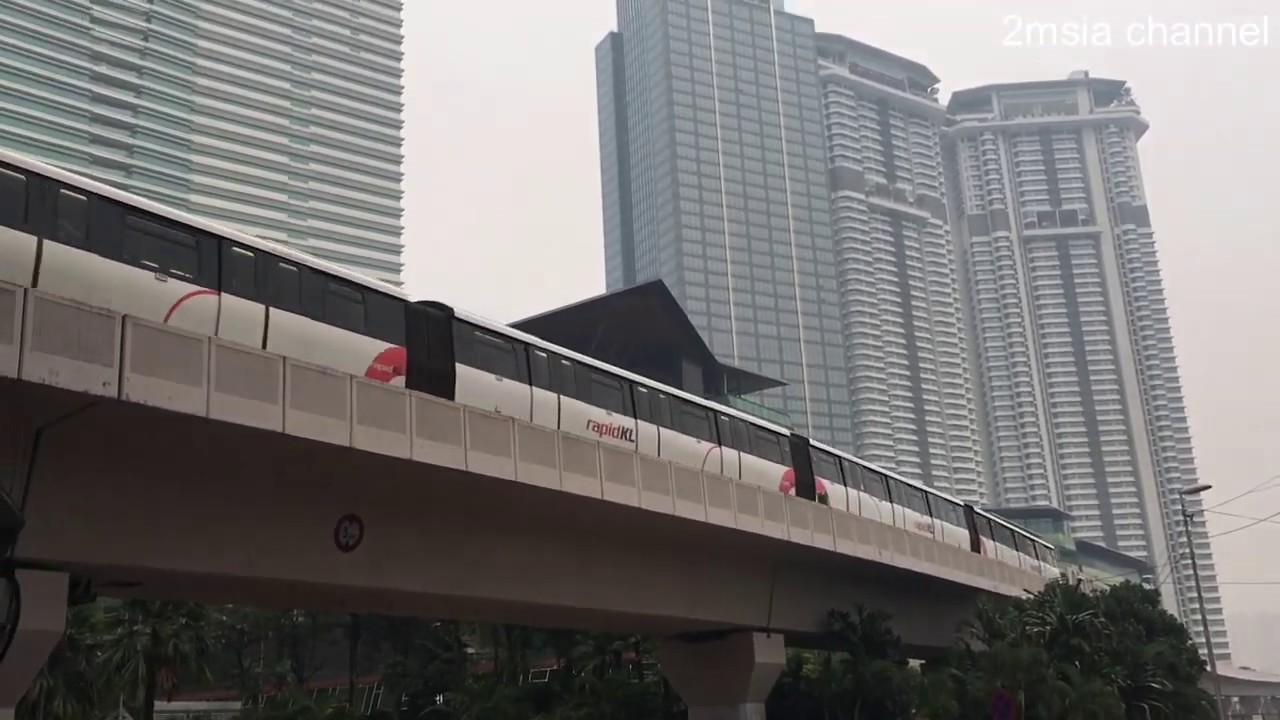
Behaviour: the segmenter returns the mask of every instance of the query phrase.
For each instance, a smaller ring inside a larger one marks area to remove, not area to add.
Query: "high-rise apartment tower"
[[[223,223],[397,284],[401,273],[401,0],[272,0],[153,0],[147,3],[94,0],[7,0],[0,5],[0,145],[182,210]]]
[[[1072,514],[1072,534],[1144,559],[1153,565],[1167,606],[1178,611],[1198,641],[1203,642],[1192,573],[1182,534],[1179,491],[1198,482],[1153,230],[1135,146],[1148,126],[1123,81],[1092,78],[1082,71],[1065,80],[987,86],[955,92],[947,107],[954,121],[948,131],[951,196],[974,359],[980,375],[979,414],[995,501],[1005,506],[1054,505]],[[1230,657],[1221,597],[1199,497],[1187,498],[1215,649],[1222,660]]]
[[[937,77],[925,66],[842,36],[818,34],[819,73],[824,105],[834,237],[855,442],[852,448],[859,456],[971,501],[983,498],[980,441],[975,422],[973,385],[965,349],[960,295],[949,226],[940,135],[947,113],[937,99]]]
[[[851,444],[851,427],[826,179],[825,148],[813,23],[768,3],[751,0],[618,0],[619,28],[597,46],[607,288],[612,290],[653,279],[664,280],[713,350],[721,359],[790,383],[761,397],[763,403],[789,414],[797,429],[844,448]]]

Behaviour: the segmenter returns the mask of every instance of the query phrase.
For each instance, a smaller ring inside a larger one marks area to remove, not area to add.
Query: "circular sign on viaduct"
[[[350,513],[340,517],[334,528],[333,535],[333,540],[336,548],[343,553],[350,553],[357,549],[363,541],[365,534],[365,525],[360,515]]]

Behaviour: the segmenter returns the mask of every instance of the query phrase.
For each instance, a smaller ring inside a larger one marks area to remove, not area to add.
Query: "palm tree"
[[[68,613],[66,634],[38,675],[17,708],[17,716],[34,720],[98,720],[114,705],[115,695],[111,691],[111,675],[103,672],[98,660],[103,651],[103,629],[101,608],[96,604],[73,607]]]
[[[208,676],[206,663],[211,652],[212,614],[206,606],[159,601],[127,600],[107,606],[103,623],[107,629],[104,639],[103,667],[118,680],[126,702],[140,710],[142,720],[153,720],[155,701],[162,695],[170,700],[180,681],[193,676]]]

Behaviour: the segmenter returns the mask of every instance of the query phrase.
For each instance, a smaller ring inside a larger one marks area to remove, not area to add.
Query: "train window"
[[[1051,567],[1056,569],[1059,567],[1056,552],[1056,548],[1045,546],[1040,546],[1039,551],[1039,556],[1043,562],[1047,563]]]
[[[405,342],[405,325],[403,301],[388,295],[368,290],[364,292],[365,300],[365,331],[367,335],[391,344],[403,346]]]
[[[666,428],[674,429],[672,413],[671,400],[666,394],[660,392],[655,394],[652,400],[653,413],[659,426]]]
[[[553,364],[553,389],[558,394],[573,398],[577,396],[577,390],[574,364],[569,359],[557,358]]]
[[[469,355],[473,367],[493,374],[497,376],[521,382],[526,382],[519,357],[519,350],[513,342],[479,330],[475,330],[470,333],[470,350]]]
[[[589,372],[590,386],[590,404],[618,414],[630,415],[630,411],[626,399],[625,388],[622,381],[603,372],[593,370]]]
[[[682,400],[675,400],[675,429],[682,433],[707,442],[715,442],[714,431],[711,420],[710,413],[704,408]]]
[[[82,248],[87,247],[87,231],[89,208],[88,197],[60,188],[56,202],[56,223],[55,240],[59,243]]]
[[[839,464],[836,457],[824,451],[814,448],[812,453],[815,475],[834,484],[843,484]]]
[[[200,254],[197,238],[188,233],[160,225],[136,215],[126,214],[123,237],[123,255],[125,262],[156,272],[163,273],[182,280],[194,281],[200,277]]]
[[[551,363],[550,358],[546,352],[536,349],[531,349],[529,360],[530,368],[531,384],[535,387],[545,390],[553,390],[551,374]]]
[[[931,515],[927,496],[924,491],[919,488],[912,486],[908,486],[908,497],[913,504],[912,509],[926,517],[930,517]]]
[[[0,226],[22,230],[26,229],[27,219],[27,178],[21,174],[0,168]]]
[[[900,480],[890,479],[893,497],[899,500],[899,504],[911,510],[924,515],[928,516],[928,509],[922,492]]]
[[[655,423],[656,421],[652,405],[653,393],[646,388],[639,385],[634,385],[633,388],[635,409],[636,409],[635,415],[638,420],[650,423]]]
[[[257,300],[257,292],[256,255],[250,250],[229,242],[223,242],[222,272],[221,291],[226,293],[250,300]]]
[[[890,492],[886,477],[880,473],[868,469],[863,466],[861,473],[864,489],[871,496],[883,501],[889,502],[893,502],[893,496]]]
[[[1019,545],[1025,554],[1033,558],[1038,562],[1039,560],[1039,544],[1024,536],[1019,536],[1017,539]]]
[[[750,425],[745,421],[739,418],[733,418],[734,432],[734,438],[737,443],[736,448],[742,452],[750,453],[751,449],[750,436]]]
[[[839,458],[844,482],[846,487],[851,490],[862,492],[864,489],[859,466],[851,461],[843,458]]]
[[[994,540],[991,519],[981,516],[975,516],[975,523],[977,526],[979,535],[988,540]]]
[[[923,495],[925,501],[929,516],[936,520],[946,521],[946,504],[944,500],[925,491]]]
[[[716,426],[719,444],[724,447],[732,449],[739,449],[736,434],[732,423],[732,419],[727,415],[720,413],[716,413]]]
[[[1014,534],[1011,529],[1001,523],[992,522],[994,538],[997,543],[1011,549],[1016,549],[1014,538]]]
[[[959,525],[963,527],[963,523],[957,522],[958,506],[950,500],[934,495],[928,493],[927,498],[931,512],[934,518],[946,523],[954,525]]]
[[[359,292],[336,282],[330,281],[326,283],[324,298],[324,312],[323,321],[327,324],[361,334],[365,331],[365,312],[363,295]]]
[[[274,305],[282,310],[302,314],[301,282],[301,272],[298,267],[282,261],[276,261],[271,278],[275,291]]]
[[[789,454],[784,454],[784,446],[788,445],[780,436],[768,430],[754,426],[751,439],[752,454],[769,461],[786,466],[790,466],[789,459]]]

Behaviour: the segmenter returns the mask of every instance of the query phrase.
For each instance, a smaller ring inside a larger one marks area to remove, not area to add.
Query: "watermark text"
[[[1099,20],[1084,16],[1073,18],[1038,19],[1017,15],[1008,15],[1003,18],[1003,45],[1009,47],[1044,47],[1049,46],[1084,47],[1207,48],[1258,48],[1270,46],[1272,38],[1272,22],[1269,16],[1239,18],[1227,21],[1201,21],[1159,18],[1151,16],[1118,22]]]

